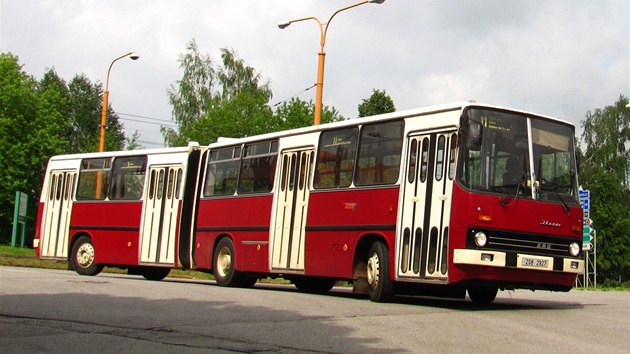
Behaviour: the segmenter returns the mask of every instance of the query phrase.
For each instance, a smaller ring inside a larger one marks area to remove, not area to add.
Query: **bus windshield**
[[[469,109],[464,115],[468,120],[468,124],[479,124],[481,133],[474,147],[469,144],[462,144],[458,182],[468,189],[511,196],[557,202],[564,204],[577,204],[577,178],[574,148],[574,132],[571,126],[558,122],[536,117],[485,109]]]

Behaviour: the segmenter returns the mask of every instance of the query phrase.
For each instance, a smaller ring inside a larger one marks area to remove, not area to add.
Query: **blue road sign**
[[[581,207],[586,211],[590,210],[590,191],[586,190],[581,190],[580,188],[579,193],[579,198]]]

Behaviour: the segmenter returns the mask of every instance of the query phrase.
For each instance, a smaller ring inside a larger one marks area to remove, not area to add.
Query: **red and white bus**
[[[327,292],[339,280],[351,282],[355,292],[368,293],[373,301],[390,301],[395,294],[420,294],[464,298],[467,291],[474,302],[489,303],[499,290],[522,288],[569,292],[585,265],[581,259],[583,214],[578,201],[577,164],[574,143],[574,127],[566,121],[526,112],[471,102],[459,103],[394,113],[238,139],[225,139],[207,146],[55,156],[48,163],[41,196],[34,245],[39,259],[66,259],[79,274],[96,275],[105,265],[120,267],[153,280],[163,279],[173,267],[213,273],[219,286],[252,287],[259,278],[284,277],[305,292]]]

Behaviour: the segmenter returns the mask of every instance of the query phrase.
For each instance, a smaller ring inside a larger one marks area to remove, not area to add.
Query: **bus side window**
[[[110,183],[111,163],[112,162],[110,157],[100,158],[86,159],[82,160],[81,164],[76,195],[77,200],[104,200],[107,196],[107,191]],[[96,191],[98,187],[100,190]]]
[[[357,127],[322,132],[319,143],[319,150],[318,154],[315,175],[319,177],[315,181],[314,187],[318,189],[323,188],[349,187],[352,183],[356,152],[357,151],[358,127]]]
[[[139,200],[142,196],[144,185],[146,170],[146,166],[147,156],[135,156],[133,157],[119,157],[114,160],[111,191],[108,197],[112,200]]]
[[[269,192],[272,190],[276,167],[277,159],[277,141],[267,141],[245,145],[244,154],[240,171],[238,186],[237,190],[238,194],[261,193]]]
[[[388,184],[397,183],[400,170],[401,153],[403,138],[403,121],[389,122],[363,126],[361,130],[361,135],[359,147],[359,159],[357,165],[357,170],[354,182],[357,185],[367,185]]]
[[[233,147],[218,149],[211,151],[206,172],[204,191],[204,197],[232,195],[236,192],[237,182],[239,175],[240,164],[241,146]]]

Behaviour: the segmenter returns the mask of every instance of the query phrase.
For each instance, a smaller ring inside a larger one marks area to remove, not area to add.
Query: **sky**
[[[229,48],[270,82],[273,93],[272,105],[295,97],[315,102],[315,89],[305,90],[316,83],[320,33],[317,21],[309,20],[295,23],[281,31],[277,23],[305,17],[316,17],[329,25],[326,37],[323,103],[336,109],[346,118],[358,116],[357,106],[375,90],[385,90],[399,111],[465,100],[473,100],[557,117],[575,124],[580,135],[580,123],[589,111],[615,103],[621,94],[630,97],[630,8],[628,0],[387,0],[382,4],[365,4],[341,12],[328,22],[334,12],[359,0],[107,0],[0,0],[0,50],[17,55],[24,71],[38,79],[51,67],[68,82],[77,74],[84,74],[94,82],[105,83],[108,67],[114,59],[132,50],[139,51],[140,57],[136,62],[124,57],[113,65],[109,81],[109,104],[119,114],[128,138],[137,130],[144,148],[163,147],[160,125],[174,126],[166,90],[183,77],[177,56],[186,52],[185,45],[194,38],[201,52],[209,54],[220,65],[220,48]]]

